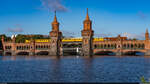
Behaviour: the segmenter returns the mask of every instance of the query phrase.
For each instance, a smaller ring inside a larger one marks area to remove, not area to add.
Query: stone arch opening
[[[47,51],[41,51],[35,54],[38,55],[46,55],[44,56],[49,55],[49,52]]]
[[[1,39],[0,42],[0,50],[3,50],[3,45]]]
[[[66,48],[72,48],[81,47],[83,45],[79,44],[63,44],[63,47]]]
[[[122,55],[133,56],[144,56],[146,54],[144,52],[136,51],[130,51],[126,52]]]
[[[100,51],[93,54],[99,56],[103,55],[110,56],[114,56],[116,54],[114,52],[110,51]]]
[[[136,44],[133,45],[135,46],[133,47],[138,48],[138,45]]]
[[[79,54],[75,51],[77,50],[67,50],[63,51],[63,56],[75,56]]]
[[[29,55],[29,52],[18,52],[17,55]]]
[[[112,43],[111,46],[112,50],[114,47],[114,45]]]
[[[108,46],[109,49],[111,47],[109,43]]]
[[[11,56],[13,54],[10,52],[6,52],[5,55],[7,56]]]
[[[95,43],[94,48],[97,49],[98,47],[97,43],[96,45]]]
[[[4,55],[3,54],[3,53],[4,52],[0,51],[0,56]]]

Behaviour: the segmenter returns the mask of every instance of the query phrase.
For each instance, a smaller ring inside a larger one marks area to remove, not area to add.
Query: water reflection
[[[140,82],[140,77],[145,76],[147,80],[150,76],[150,58],[148,57],[127,57],[129,56],[121,57],[110,56],[104,57],[103,56],[99,57],[60,57],[62,58],[43,56],[0,56],[0,82]]]

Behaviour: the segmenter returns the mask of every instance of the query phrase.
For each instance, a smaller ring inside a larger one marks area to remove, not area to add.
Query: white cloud
[[[42,6],[47,9],[51,11],[56,11],[54,10],[59,11],[63,12],[68,10],[67,9],[62,3],[62,1],[63,1],[65,0],[41,0]]]
[[[144,39],[145,38],[145,34],[144,33],[138,34],[133,34],[129,33],[125,32],[127,33],[123,33],[120,35],[128,37],[130,39],[136,38],[139,39]]]
[[[16,24],[14,28],[9,28],[8,27],[7,32],[15,33],[22,32],[25,30],[22,29],[20,24]]]

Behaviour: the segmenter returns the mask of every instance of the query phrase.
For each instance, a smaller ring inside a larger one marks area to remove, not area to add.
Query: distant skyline
[[[48,35],[51,30],[51,22],[53,21],[54,15],[54,10],[57,10],[57,18],[60,24],[60,30],[64,32],[62,33],[68,36],[68,35],[72,35],[76,37],[80,37],[81,31],[83,28],[83,22],[86,16],[86,8],[89,8],[89,13],[91,21],[92,19],[93,25],[93,29],[95,32],[95,36],[98,37],[112,36],[116,36],[119,34],[133,38],[144,39],[145,32],[147,27],[150,31],[150,4],[149,6],[150,1],[148,0],[0,0],[0,34],[12,35],[13,34],[39,34]]]

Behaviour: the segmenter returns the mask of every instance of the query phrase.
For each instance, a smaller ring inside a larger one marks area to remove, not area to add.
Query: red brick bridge
[[[140,52],[146,54],[144,55],[149,54],[146,52],[149,52],[149,41],[145,40],[117,40],[113,41],[107,40],[103,40],[105,41],[94,41],[93,44],[93,54],[96,55],[101,55],[105,54],[114,53],[116,55],[127,55],[131,53],[136,53]],[[7,42],[3,41],[2,43],[3,43],[4,55],[49,55],[50,43],[48,42],[37,42],[33,41],[28,43],[16,43],[12,41]],[[77,53],[77,48],[79,49],[78,51],[79,55],[81,54],[82,50],[82,41],[71,42],[67,41],[69,42],[62,42],[62,46],[61,50],[62,56],[65,53]],[[117,37],[118,39],[122,37]]]

